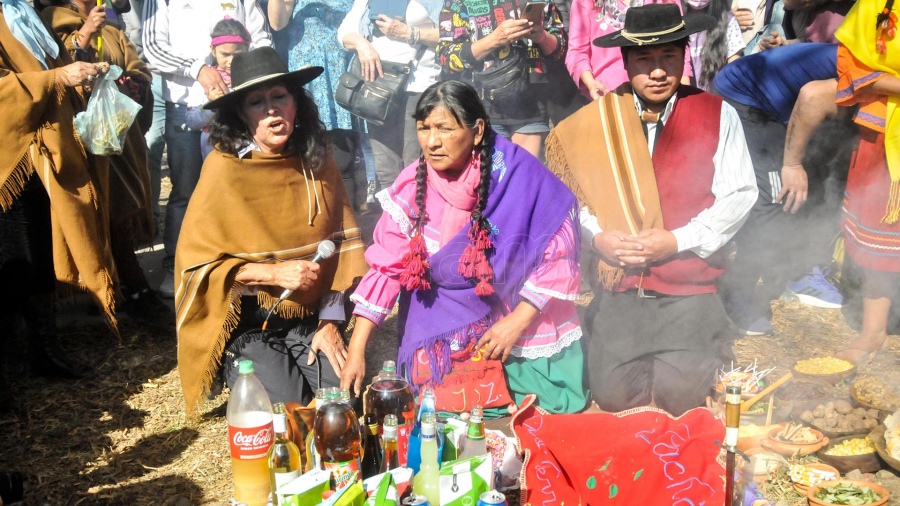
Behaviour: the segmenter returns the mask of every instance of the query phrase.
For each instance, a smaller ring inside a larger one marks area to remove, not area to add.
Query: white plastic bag
[[[99,77],[94,86],[86,110],[76,115],[74,121],[76,131],[87,151],[96,155],[110,155],[122,153],[124,141],[127,132],[142,107],[129,97],[119,91],[115,81],[124,73],[120,67],[113,65],[106,74]]]

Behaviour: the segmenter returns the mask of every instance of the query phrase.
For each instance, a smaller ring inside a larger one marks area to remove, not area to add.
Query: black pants
[[[783,204],[775,201],[782,187],[781,174],[786,131],[786,127],[773,116],[763,111],[734,102],[728,101],[738,111],[754,168],[759,194],[746,222],[734,237],[737,250],[734,260],[719,284],[726,308],[755,302],[764,315],[770,316],[769,302],[780,295],[787,282],[798,277],[816,265],[828,265],[830,261],[830,245],[838,230],[838,212],[831,206],[825,206],[821,165],[807,167],[810,195],[806,205],[795,214],[783,211]],[[754,295],[760,277],[763,281],[763,290]]]
[[[50,207],[49,199],[38,177],[34,174],[26,184],[22,192],[7,211],[0,213],[0,288],[0,314],[6,316],[18,313],[24,305],[27,297],[32,295],[54,293],[56,281],[53,264]]]
[[[239,376],[238,365],[240,360],[251,360],[254,364],[254,374],[265,387],[271,402],[298,402],[305,405],[313,399],[316,388],[339,387],[340,381],[328,359],[321,352],[313,365],[307,365],[309,347],[318,324],[318,315],[287,320],[274,315],[269,320],[268,330],[263,334],[261,327],[267,312],[258,306],[255,297],[245,296],[241,300],[242,307],[240,323],[234,331],[224,353],[222,370],[226,384],[231,387]]]
[[[622,293],[604,293],[592,322],[587,359],[590,387],[593,398],[602,410],[616,412],[655,403],[657,407],[677,416],[692,408],[702,406],[714,383],[716,371],[732,360],[731,345],[736,332],[715,294],[649,299],[638,298],[635,291]]]

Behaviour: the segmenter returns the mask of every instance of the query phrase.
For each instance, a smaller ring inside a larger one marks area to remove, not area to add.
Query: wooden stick
[[[765,423],[765,427],[768,428],[771,424],[773,412],[774,399],[774,395],[769,398],[767,409],[767,414]]]
[[[792,373],[788,371],[788,373],[758,393],[752,398],[741,403],[741,412],[745,412],[754,404],[780,386],[793,378]]]

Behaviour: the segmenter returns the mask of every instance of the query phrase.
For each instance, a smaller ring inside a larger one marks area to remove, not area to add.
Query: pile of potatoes
[[[827,431],[840,432],[862,431],[875,428],[878,424],[877,418],[879,412],[875,409],[855,408],[848,402],[844,400],[837,400],[816,406],[812,411],[806,410],[799,417],[804,421]]]

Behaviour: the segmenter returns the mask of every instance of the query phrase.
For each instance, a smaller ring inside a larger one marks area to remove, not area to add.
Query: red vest
[[[718,147],[722,99],[692,87],[681,86],[672,113],[664,126],[662,134],[657,140],[652,158],[659,193],[662,216],[665,229],[671,231],[688,224],[690,220],[714,203],[715,197],[711,191],[715,167],[712,159]],[[660,263],[654,264],[642,275],[627,275],[619,286],[620,291],[641,287],[664,294],[681,296],[716,293],[716,280],[724,272],[725,258],[721,250],[704,260],[691,251],[684,251]]]

